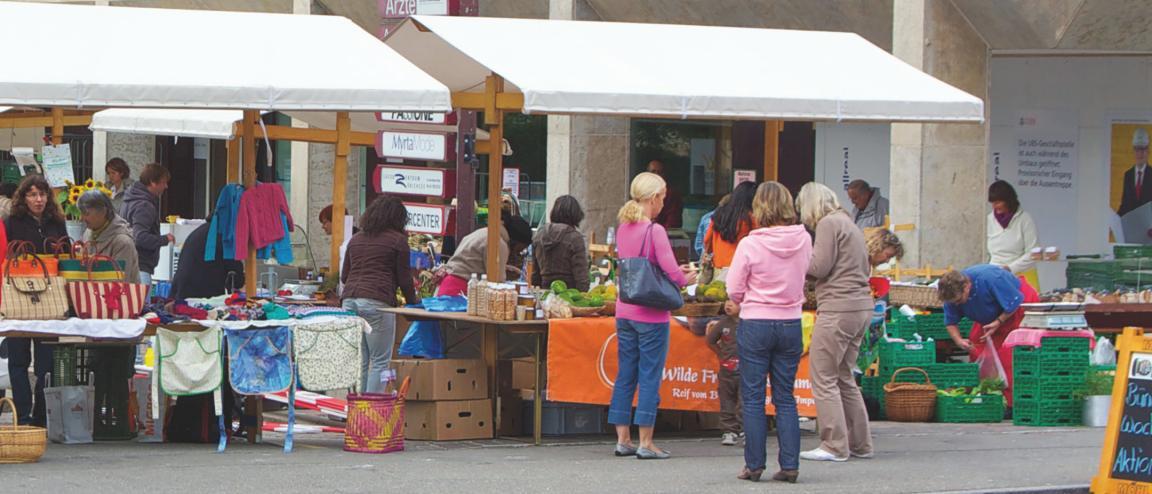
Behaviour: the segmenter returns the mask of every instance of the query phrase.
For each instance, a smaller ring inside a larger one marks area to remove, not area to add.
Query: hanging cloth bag
[[[226,445],[228,436],[225,432],[222,395],[223,369],[221,354],[222,339],[220,328],[209,328],[199,332],[177,332],[158,327],[155,343],[158,357],[157,367],[159,378],[153,380],[154,396],[161,396],[156,388],[171,396],[185,396],[212,393],[215,413],[218,418],[220,437],[217,452],[222,452]],[[153,401],[153,420],[160,419],[158,399]]]
[[[300,384],[305,390],[323,391],[358,387],[360,380],[361,344],[367,324],[362,318],[350,317],[319,323],[298,324],[295,328],[295,360],[298,367]]]
[[[676,310],[683,306],[683,298],[680,293],[680,289],[652,259],[647,247],[650,247],[653,225],[649,224],[648,228],[638,257],[623,258],[619,262],[618,280],[620,300],[626,303],[662,310]]]
[[[224,335],[228,347],[229,381],[234,391],[243,395],[260,395],[281,393],[287,391],[289,395],[288,422],[284,445],[284,453],[292,452],[295,417],[295,388],[293,380],[294,371],[291,352],[292,340],[292,332],[287,326],[263,329],[225,330]]]

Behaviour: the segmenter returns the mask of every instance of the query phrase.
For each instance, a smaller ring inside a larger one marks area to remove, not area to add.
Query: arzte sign
[[[377,193],[446,198],[455,194],[455,171],[451,170],[433,168],[381,165],[376,168],[373,181]]]
[[[378,10],[383,18],[405,18],[414,15],[449,15],[449,0],[378,0]]]
[[[406,230],[411,233],[419,233],[433,235],[442,235],[447,231],[450,208],[443,206],[404,202],[408,216]]]
[[[377,156],[407,159],[420,160],[447,161],[448,141],[446,134],[439,134],[381,131],[378,135],[376,148]]]

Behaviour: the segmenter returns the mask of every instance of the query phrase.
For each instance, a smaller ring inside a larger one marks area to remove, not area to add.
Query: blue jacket
[[[702,256],[704,249],[704,242],[708,227],[715,212],[715,209],[703,215],[700,221],[695,239],[695,244],[694,246],[698,256]]]
[[[244,191],[244,186],[237,184],[228,184],[222,189],[213,213],[205,250],[204,261],[216,261],[217,245],[218,241],[222,243],[222,255],[225,260],[235,259],[236,239],[236,227],[241,197]]]

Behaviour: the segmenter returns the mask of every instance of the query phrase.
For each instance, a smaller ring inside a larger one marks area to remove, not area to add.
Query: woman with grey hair
[[[127,222],[117,214],[110,197],[99,191],[94,190],[83,193],[76,204],[81,212],[81,219],[86,225],[85,240],[90,254],[109,257],[123,264],[124,281],[135,282],[139,279],[139,264],[135,243]]]
[[[873,448],[865,404],[852,372],[874,309],[869,280],[871,266],[864,236],[847,212],[842,208],[834,192],[822,184],[808,183],[801,190],[796,200],[803,224],[815,232],[812,260],[806,276],[816,281],[817,316],[809,347],[811,380],[820,428],[821,447],[800,454],[804,460],[843,462],[851,457],[868,458],[873,457]]]

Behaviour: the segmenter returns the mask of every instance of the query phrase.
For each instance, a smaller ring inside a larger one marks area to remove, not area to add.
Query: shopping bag
[[[4,264],[8,268],[4,280],[0,302],[0,317],[15,320],[56,320],[65,319],[69,308],[64,279],[50,274],[46,260],[41,260],[37,258],[39,272],[29,276],[18,275],[15,268],[21,261],[17,258],[11,258]]]
[[[999,356],[998,351],[991,339],[987,339],[984,343],[985,347],[977,358],[977,362],[979,367],[979,375],[981,380],[990,379],[997,379],[1007,385],[1009,381]]]
[[[348,395],[347,420],[344,442],[344,450],[352,452],[380,454],[404,450],[405,416],[405,401],[411,378],[406,377],[398,391],[389,393],[355,393]]]
[[[152,394],[152,375],[145,377],[134,378],[132,382],[137,406],[137,422],[139,426],[136,442],[149,443],[159,443],[164,441],[163,422],[152,417],[151,411],[154,400],[160,400],[156,404],[160,411],[160,416],[165,416],[167,407],[166,399],[162,395]]]
[[[115,261],[107,257],[94,260],[87,245],[83,242],[78,241],[71,244],[73,250],[68,254],[57,254],[59,275],[69,282],[78,281],[136,281],[134,280],[124,280],[123,270],[127,267],[125,261]]]
[[[300,384],[304,389],[315,391],[324,391],[357,387],[360,381],[361,344],[367,323],[362,319],[355,316],[322,323],[298,324],[294,329],[295,344],[293,346]]]
[[[414,321],[410,325],[398,351],[398,355],[432,359],[441,359],[445,357],[440,325],[438,321]]]
[[[45,387],[44,391],[49,440],[56,443],[67,444],[84,444],[93,442],[95,395],[95,388],[91,385],[71,386]],[[46,377],[47,382],[52,382],[50,373]],[[89,377],[89,383],[93,382],[95,378]]]
[[[638,257],[623,258],[619,260],[618,278],[620,300],[627,303],[660,310],[675,310],[683,306],[683,299],[678,286],[670,280],[660,267],[652,261],[648,248],[651,243],[652,225],[648,229]]]
[[[91,278],[92,272],[88,270],[88,279],[81,281],[72,281],[67,284],[67,290],[77,316],[84,319],[127,319],[139,316],[147,302],[150,286],[145,284],[123,281],[97,281]],[[92,256],[86,262],[89,269],[93,268],[99,262],[116,263],[108,256]],[[123,280],[123,273],[117,269],[117,279]]]
[[[6,359],[7,352],[0,352],[0,389],[7,389],[11,388],[11,383],[8,371],[7,358]],[[7,349],[4,345],[4,338],[0,336],[0,348]]]
[[[4,275],[17,277],[34,276],[40,276],[42,272],[50,276],[58,276],[58,260],[52,257],[36,254],[36,250],[31,242],[23,241],[11,241],[8,246],[6,256],[7,261],[4,266]]]

